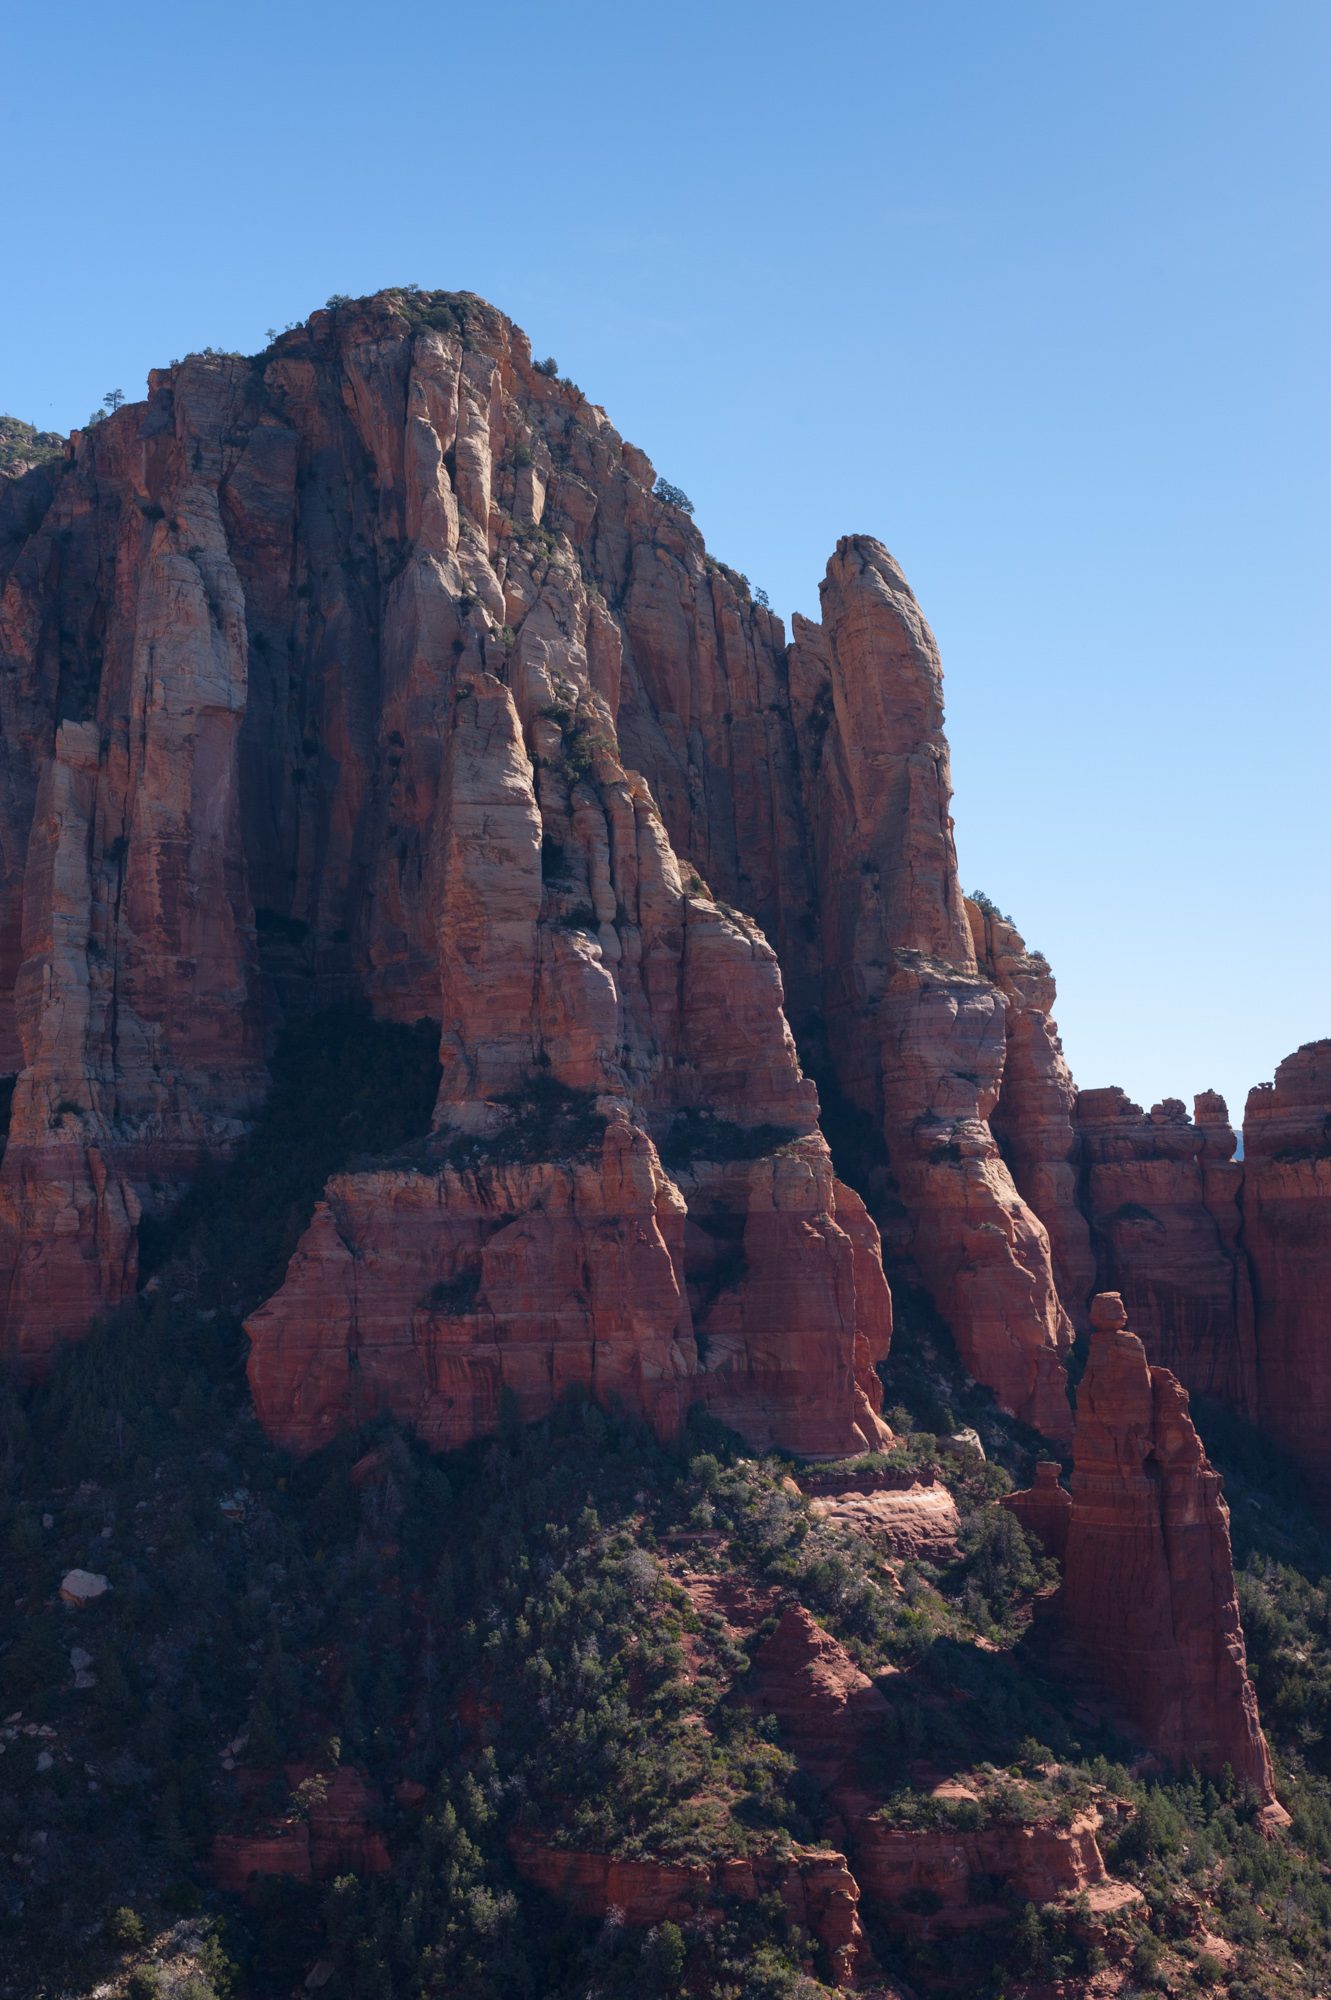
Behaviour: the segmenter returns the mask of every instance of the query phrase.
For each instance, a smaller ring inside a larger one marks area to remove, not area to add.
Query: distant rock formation
[[[1256,1362],[1250,1269],[1241,1245],[1243,1172],[1223,1097],[1210,1091],[1196,1097],[1194,1122],[1179,1099],[1166,1099],[1146,1114],[1119,1089],[1081,1090],[1075,1103],[1083,1194],[1096,1248],[1100,1282],[1119,1291],[1152,1361],[1169,1368],[1192,1392],[1214,1396],[1241,1412],[1256,1414]]]
[[[1075,1098],[1079,1201],[1090,1226],[1100,1284],[1119,1290],[1151,1361],[1169,1368],[1190,1392],[1222,1401],[1275,1440],[1303,1471],[1312,1500],[1331,1513],[1331,1101],[1331,1039],[1305,1045],[1279,1065],[1275,1080],[1249,1092],[1241,1158],[1223,1097],[1210,1090],[1196,1095],[1192,1120],[1178,1099],[1166,1099],[1146,1114],[1119,1089],[1083,1090]]]
[[[1280,1064],[1273,1083],[1259,1086],[1248,1095],[1244,1121],[1243,1242],[1251,1263],[1255,1299],[1259,1422],[1295,1458],[1323,1512],[1331,1512],[1331,1039],[1305,1045]]]

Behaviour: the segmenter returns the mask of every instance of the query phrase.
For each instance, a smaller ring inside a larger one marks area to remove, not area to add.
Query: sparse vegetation
[[[595,1093],[570,1089],[546,1073],[535,1074],[523,1090],[496,1100],[508,1116],[491,1134],[461,1134],[447,1142],[441,1156],[446,1165],[473,1169],[551,1160],[570,1161],[594,1157],[601,1149],[605,1120],[596,1108]]]
[[[654,497],[691,517],[694,513],[693,503],[681,488],[662,478],[658,478],[653,489]]]
[[[795,1129],[768,1123],[746,1126],[717,1116],[709,1111],[699,1109],[678,1113],[672,1119],[660,1144],[661,1157],[667,1168],[686,1168],[697,1160],[732,1161],[763,1158],[800,1136]]]

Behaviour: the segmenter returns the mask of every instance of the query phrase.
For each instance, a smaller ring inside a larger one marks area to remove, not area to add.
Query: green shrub
[[[654,497],[691,517],[695,510],[692,502],[683,490],[662,478],[658,478],[653,489]]]
[[[118,1948],[128,1948],[142,1943],[145,1935],[145,1926],[142,1918],[130,1907],[122,1905],[111,1911],[105,1920],[104,1929],[107,1941]]]

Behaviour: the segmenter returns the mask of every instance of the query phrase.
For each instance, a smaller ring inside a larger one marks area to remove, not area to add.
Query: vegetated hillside
[[[60,456],[64,450],[66,441],[59,433],[43,432],[23,420],[7,415],[0,415],[0,478],[16,477],[35,466]]]
[[[924,1306],[910,1300],[887,1379],[897,1446],[845,1469],[758,1458],[704,1417],[672,1448],[574,1393],[545,1420],[438,1458],[381,1422],[295,1465],[262,1438],[245,1398],[239,1318],[299,1233],[324,1175],[358,1151],[390,1151],[424,1127],[434,1095],[434,1036],[346,1014],[308,1022],[286,1042],[268,1111],[235,1166],[208,1177],[164,1240],[140,1302],[62,1358],[45,1386],[11,1392],[4,1408],[6,1590],[3,1614],[5,1995],[157,1989],[285,1996],[315,1968],[329,1995],[777,1994],[903,1978],[919,1991],[1004,1994],[1140,1988],[1313,1995],[1325,1982],[1331,1818],[1325,1543],[1300,1520],[1271,1450],[1231,1435],[1249,1636],[1293,1830],[1272,1842],[1225,1782],[1128,1774],[1138,1753],[1055,1672],[1029,1623],[1056,1572],[994,1499],[1026,1463],[1025,1439],[961,1378]],[[262,1844],[282,1868],[244,1899],[215,1890],[220,1862]],[[78,1611],[57,1601],[60,1579],[75,1566],[108,1577],[110,1590]],[[885,1502],[876,1538],[852,1527],[845,1490]],[[847,1845],[863,1891],[857,1907],[841,1887]],[[974,1421],[990,1458],[949,1438]],[[952,1498],[959,1519],[918,1503]]]

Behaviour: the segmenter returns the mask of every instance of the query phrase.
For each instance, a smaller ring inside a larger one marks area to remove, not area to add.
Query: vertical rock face
[[[1223,1098],[1210,1091],[1196,1097],[1194,1122],[1179,1099],[1167,1099],[1146,1114],[1119,1089],[1081,1091],[1075,1101],[1084,1195],[1096,1249],[1100,1282],[1119,1290],[1150,1358],[1173,1371],[1191,1391],[1212,1395],[1251,1415],[1256,1410],[1256,1361],[1251,1284],[1241,1241],[1243,1167],[1234,1158],[1236,1143]]]
[[[1120,1703],[1161,1757],[1218,1774],[1227,1766],[1268,1805],[1274,1800],[1270,1762],[1250,1681],[1234,1585],[1228,1509],[1189,1416],[1187,1394],[1168,1370],[1150,1366],[1141,1340],[1127,1329],[1123,1302],[1115,1293],[1101,1293],[1093,1300],[1090,1357],[1078,1394],[1072,1486],[1061,1601],[1067,1629],[1083,1649],[1108,1694]]]
[[[240,812],[240,743],[248,660],[244,596],[226,543],[217,494],[233,397],[216,371],[186,365],[169,406],[151,406],[138,425],[106,425],[57,488],[42,529],[9,572],[4,595],[6,810],[0,939],[9,940],[16,1080],[0,1186],[0,1342],[38,1365],[59,1337],[77,1337],[133,1283],[134,1231],[143,1202],[171,1200],[189,1176],[201,1147],[226,1149],[263,1093],[252,918],[245,874]],[[12,857],[27,853],[21,882]]]
[[[1251,1263],[1256,1304],[1260,1421],[1296,1459],[1322,1509],[1331,1509],[1331,1039],[1307,1044],[1280,1064],[1273,1084],[1259,1086],[1248,1095],[1244,1121],[1243,1238]]]

